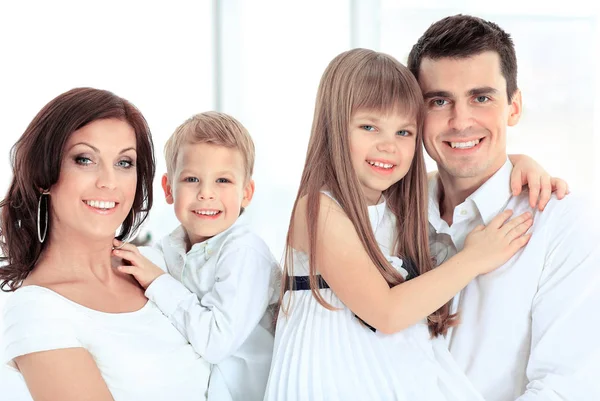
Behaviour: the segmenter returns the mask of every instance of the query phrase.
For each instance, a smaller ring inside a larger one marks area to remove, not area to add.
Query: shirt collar
[[[499,212],[503,210],[512,195],[510,188],[510,178],[513,166],[508,157],[503,166],[491,177],[485,182],[472,194],[465,201],[470,200],[475,204],[480,214],[485,225],[487,225]],[[439,175],[436,174],[428,179],[428,196],[429,200],[428,209],[429,222],[438,233],[444,222],[440,216],[439,199],[439,192],[441,183],[439,179]]]
[[[508,158],[503,166],[491,177],[485,182],[471,195],[466,199],[471,199],[475,204],[479,211],[485,225],[489,224],[494,217],[505,208],[512,195],[510,187],[510,179],[513,166]]]
[[[225,240],[229,234],[239,226],[245,224],[245,217],[242,213],[231,226],[222,232],[204,241],[193,244],[189,252],[186,252],[187,233],[182,225],[180,225],[164,239],[168,243],[168,248],[172,249],[182,256],[187,254],[194,253],[202,249],[209,254],[211,250],[218,249]]]

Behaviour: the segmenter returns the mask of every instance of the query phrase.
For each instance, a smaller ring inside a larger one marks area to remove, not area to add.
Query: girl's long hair
[[[354,226],[362,244],[368,255],[391,288],[405,280],[387,260],[379,248],[370,223],[366,201],[354,169],[350,161],[349,137],[348,133],[351,117],[357,110],[374,110],[384,113],[403,113],[415,117],[417,122],[416,151],[410,168],[405,177],[384,191],[385,201],[397,220],[394,254],[417,267],[415,274],[423,274],[434,267],[428,244],[427,181],[422,143],[423,109],[423,97],[417,82],[411,72],[391,56],[366,49],[353,49],[337,56],[326,68],[319,86],[308,150],[300,185],[292,213],[286,244],[281,295],[281,301],[286,290],[293,287],[293,238],[295,215],[299,199],[307,197],[307,210],[306,221],[309,241],[308,246],[310,287],[313,295],[322,306],[334,310],[333,306],[325,301],[319,291],[316,261],[317,237],[317,221],[320,204],[320,191],[326,187],[338,202]],[[430,332],[435,336],[446,333],[448,328],[456,323],[455,316],[449,314],[449,302],[428,317]],[[287,313],[289,305],[282,305],[283,312]]]

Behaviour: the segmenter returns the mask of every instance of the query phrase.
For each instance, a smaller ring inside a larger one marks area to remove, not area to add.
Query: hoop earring
[[[48,207],[46,207],[45,218],[45,222],[44,231],[42,237],[41,228],[41,208],[42,198],[46,195],[50,194],[49,190],[44,190],[41,194],[38,201],[37,218],[37,233],[39,242],[42,243],[44,242],[47,234],[48,222]],[[46,201],[46,206],[48,205],[48,201]]]

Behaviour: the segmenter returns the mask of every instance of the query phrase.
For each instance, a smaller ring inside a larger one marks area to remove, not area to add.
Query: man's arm
[[[526,391],[517,401],[553,401],[600,400],[600,343],[597,336],[600,331],[600,246],[600,225],[597,212],[583,204],[579,199],[570,197],[560,202],[552,202],[544,213],[548,220],[547,231],[541,230],[533,235],[547,235],[548,250],[544,267],[532,305],[532,327],[531,350],[526,372],[528,381]]]

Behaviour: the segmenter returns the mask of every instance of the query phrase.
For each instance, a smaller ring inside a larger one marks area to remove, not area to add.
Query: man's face
[[[428,153],[437,163],[441,173],[456,178],[473,178],[479,181],[485,180],[495,173],[506,161],[506,127],[514,125],[518,122],[521,111],[521,96],[518,90],[509,103],[506,91],[506,81],[501,72],[499,55],[495,52],[485,52],[466,58],[443,58],[439,59],[423,58],[419,73],[419,83],[424,94],[426,111],[424,130],[424,144]]]

